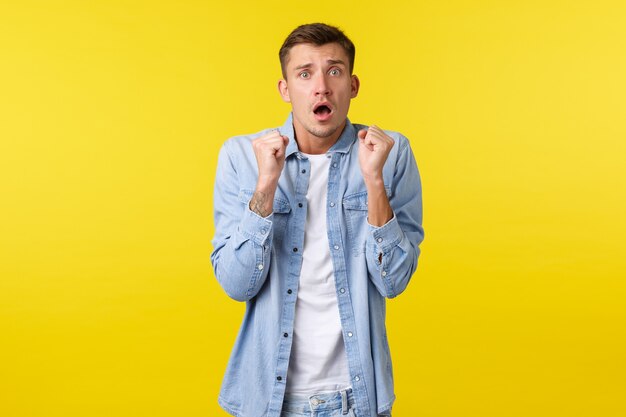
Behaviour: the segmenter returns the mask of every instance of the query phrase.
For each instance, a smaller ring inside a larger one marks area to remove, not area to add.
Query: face
[[[312,138],[335,140],[339,137],[345,125],[351,99],[357,96],[360,82],[356,76],[350,74],[348,55],[338,43],[331,43],[320,46],[312,44],[298,44],[291,48],[285,68],[286,80],[279,80],[279,90],[284,101],[291,103],[292,107],[294,127],[300,139],[303,134],[312,136]]]

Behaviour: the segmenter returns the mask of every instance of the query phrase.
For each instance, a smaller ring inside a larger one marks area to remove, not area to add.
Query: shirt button
[[[379,237],[378,239],[377,237],[377,242],[380,243],[383,241],[383,238]]]
[[[262,235],[263,234],[267,233],[267,229],[266,228],[262,228],[261,231]]]
[[[302,203],[298,203],[298,207],[302,208],[303,206],[303,204]]]
[[[283,335],[286,339],[288,337],[288,333],[284,333]]]
[[[257,268],[260,270],[263,270],[264,266],[263,264],[259,264]]]
[[[293,248],[293,250],[292,248],[293,252],[297,252],[298,250],[298,248]]]
[[[293,291],[290,289],[288,289],[287,292],[288,294],[292,294]]]
[[[352,337],[353,335],[353,333],[351,332],[349,332],[347,333],[348,337]]]
[[[334,249],[337,250],[339,250],[339,246],[338,245],[334,245]]]
[[[359,380],[360,382],[360,377],[359,376],[355,376],[354,380],[358,382]]]
[[[301,172],[303,174],[307,173],[306,172],[306,169],[302,169]]]
[[[383,277],[387,275],[387,272],[383,270],[381,274]]]
[[[278,381],[281,381],[282,379],[281,375],[280,377],[279,375],[277,378]]]
[[[343,293],[341,294],[345,293],[345,289],[343,288],[341,288],[340,291],[340,293]]]
[[[335,205],[334,201],[333,203],[332,201],[330,204],[331,207],[334,207]]]
[[[335,169],[337,167],[337,163],[333,163],[332,167],[333,166]]]

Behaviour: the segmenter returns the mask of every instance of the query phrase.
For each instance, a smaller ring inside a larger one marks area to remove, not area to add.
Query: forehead
[[[318,46],[318,45],[306,43],[304,44],[298,44],[292,47],[289,52],[287,62],[287,67],[290,68],[305,64],[322,64],[329,60],[342,60],[348,67],[348,56],[344,49],[337,43],[330,43]]]

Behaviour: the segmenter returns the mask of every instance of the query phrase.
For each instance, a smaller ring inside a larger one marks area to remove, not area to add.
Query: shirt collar
[[[345,153],[349,152],[357,137],[357,133],[354,127],[348,118],[346,118],[346,123],[342,132],[339,138],[331,147],[327,153],[330,153],[334,152]],[[280,134],[289,137],[289,142],[286,149],[286,158],[295,153],[299,152],[298,146],[295,138],[295,134],[293,126],[293,116],[291,111],[284,125],[278,128]]]

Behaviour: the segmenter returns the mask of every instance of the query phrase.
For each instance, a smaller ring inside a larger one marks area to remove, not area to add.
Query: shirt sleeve
[[[395,297],[404,291],[417,267],[420,250],[419,246],[424,238],[424,230],[422,224],[422,193],[420,175],[407,138],[401,137],[399,144],[400,148],[394,173],[390,204],[394,214],[393,218],[379,228],[368,223],[370,228],[366,244],[367,252],[366,259],[370,278],[380,293],[384,296],[390,298]]]
[[[262,286],[268,274],[271,250],[273,213],[266,217],[262,217],[248,209],[251,196],[239,193],[239,184],[235,161],[230,156],[226,143],[219,152],[214,191],[214,208],[215,234],[212,241],[214,250],[211,255],[211,260],[217,280],[228,295],[232,298],[239,301],[247,301],[254,297]]]

